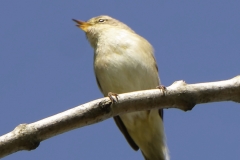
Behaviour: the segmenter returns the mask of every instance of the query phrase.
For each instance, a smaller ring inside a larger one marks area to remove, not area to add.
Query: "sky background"
[[[31,123],[90,101],[102,97],[95,81],[93,69],[93,51],[86,39],[84,32],[77,28],[71,18],[87,20],[95,16],[106,14],[120,20],[128,25],[139,34],[146,38],[154,47],[162,84],[168,86],[177,80],[184,80],[188,83],[195,83],[215,81],[230,79],[240,74],[240,0],[184,1],[173,0],[169,1],[165,0],[155,1],[112,1],[108,0],[102,1],[81,1],[77,0],[41,1],[13,0],[0,2],[0,105],[1,109],[0,116],[0,135],[10,132],[18,125],[22,123]],[[240,159],[240,104],[229,102],[214,103],[197,105],[192,111],[186,112],[175,109],[165,110],[164,123],[171,160],[213,160]],[[102,122],[65,133],[42,142],[36,150],[30,151],[21,151],[5,157],[6,160],[15,160],[20,159],[29,160],[56,159],[61,160],[72,159],[93,160],[97,159],[112,160],[143,160],[141,153],[133,151],[111,119]]]

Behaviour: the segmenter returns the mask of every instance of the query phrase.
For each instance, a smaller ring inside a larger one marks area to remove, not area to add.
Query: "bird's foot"
[[[117,98],[118,94],[116,93],[109,92],[108,95],[108,96],[110,99],[112,103],[117,102],[118,102],[118,96]],[[112,97],[115,96],[116,100]]]
[[[164,85],[160,85],[156,87],[156,88],[161,90],[165,96],[165,92],[166,94],[167,89]]]

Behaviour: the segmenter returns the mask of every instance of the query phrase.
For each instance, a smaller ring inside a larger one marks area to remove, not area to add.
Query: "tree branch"
[[[164,91],[159,89],[155,89],[122,94],[118,94],[116,102],[112,103],[108,97],[99,99],[89,102],[55,115],[30,124],[20,124],[12,131],[0,137],[0,158],[21,150],[32,150],[38,147],[41,141],[45,140],[54,136],[77,128],[96,123],[117,115],[129,112],[161,108],[177,108],[186,111],[191,110],[196,104],[225,101],[232,101],[240,103],[240,75],[229,80],[215,82],[194,84],[187,84],[183,81],[176,81]]]

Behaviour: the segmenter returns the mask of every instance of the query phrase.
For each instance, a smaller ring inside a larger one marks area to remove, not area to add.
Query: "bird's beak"
[[[72,19],[73,21],[77,23],[77,25],[76,26],[80,28],[85,32],[87,32],[88,27],[92,25],[91,24],[83,21]]]

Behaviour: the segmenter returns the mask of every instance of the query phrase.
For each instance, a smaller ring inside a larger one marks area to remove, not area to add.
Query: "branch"
[[[155,89],[121,94],[117,95],[117,101],[113,103],[106,97],[89,102],[55,115],[30,124],[20,124],[12,131],[0,137],[0,158],[21,150],[32,150],[38,147],[41,141],[71,130],[102,121],[108,118],[121,114],[129,112],[161,108],[177,108],[186,111],[191,110],[196,104],[225,101],[232,101],[240,103],[240,75],[229,80],[215,82],[194,84],[187,84],[183,81],[176,81],[164,91],[159,89]]]

